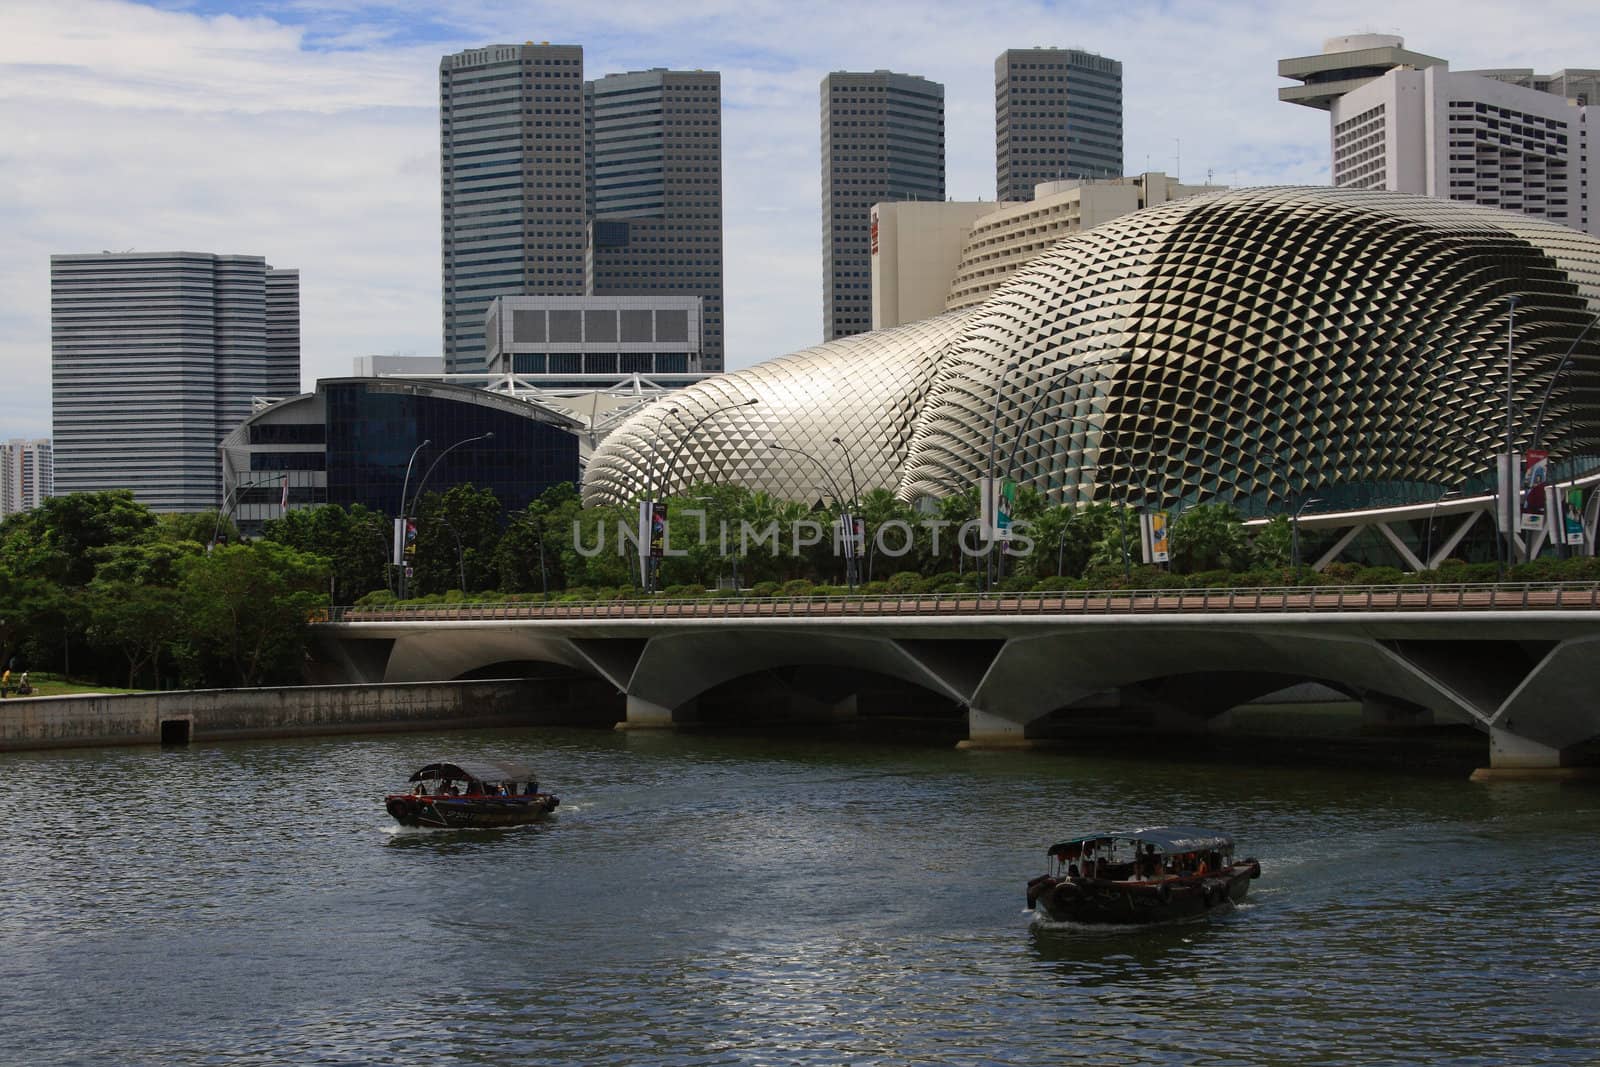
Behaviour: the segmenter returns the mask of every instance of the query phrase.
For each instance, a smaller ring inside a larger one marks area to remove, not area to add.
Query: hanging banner
[[[1578,488],[1569,488],[1564,495],[1562,514],[1562,522],[1563,538],[1566,544],[1582,546],[1585,540],[1582,515],[1583,503],[1583,490]]]
[[[667,515],[667,506],[665,501],[656,501],[651,503],[648,540],[649,554],[652,558],[663,558],[665,551],[665,546]]]
[[[1168,512],[1158,511],[1149,514],[1150,542],[1150,560],[1156,563],[1165,563],[1170,561],[1168,530]]]
[[[1012,480],[1006,479],[1001,484],[996,506],[996,535],[998,540],[1008,543],[1011,539],[1017,492],[1017,484]]]
[[[418,531],[417,518],[408,516],[404,521],[403,548],[404,559],[408,562],[412,561],[416,554],[416,546]]]
[[[1523,465],[1520,528],[1528,530],[1537,530],[1546,525],[1549,465],[1547,450],[1527,450],[1523,456]]]
[[[397,566],[403,564],[403,557],[406,533],[406,522],[404,518],[397,517],[394,522],[392,545],[392,563]]]

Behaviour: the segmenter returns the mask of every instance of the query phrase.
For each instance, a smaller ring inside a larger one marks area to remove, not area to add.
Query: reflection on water
[[[1591,887],[1600,793],[1539,785],[1479,787],[1458,778],[1052,753],[987,753],[762,737],[536,730],[388,736],[5,756],[12,789],[1,795],[0,1015],[6,1020],[3,1062],[153,1064],[332,1062],[664,1064],[1031,1064],[1088,1054],[1127,1063],[1588,1063],[1600,1060],[1600,928]],[[1220,825],[1264,865],[1245,905],[1201,922],[1113,931],[1038,926],[1021,908],[1027,878],[1044,871],[1046,847],[1069,831],[1168,821]],[[415,767],[438,756],[527,758],[564,804],[548,822],[498,831],[399,830],[381,804]]]

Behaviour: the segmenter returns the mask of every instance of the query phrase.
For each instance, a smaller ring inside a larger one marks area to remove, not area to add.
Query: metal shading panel
[[[626,503],[653,492],[656,497],[681,493],[694,484],[731,483],[787,500],[811,501],[836,494],[851,494],[851,466],[860,492],[898,486],[915,421],[937,364],[971,315],[971,311],[948,313],[902,327],[839,339],[752,367],[712,378],[668,396],[624,422],[596,450],[584,475],[583,498],[587,505]]]
[[[1143,499],[1157,504],[1220,499],[1253,508],[1331,486],[1361,486],[1370,493],[1403,493],[1484,474],[1505,437],[1507,298],[1516,293],[1512,391],[1515,439],[1524,446],[1542,393],[1559,360],[1600,305],[1600,241],[1540,220],[1426,197],[1341,189],[1278,188],[1235,191],[1156,207],[1064,239],[981,305],[935,377],[899,490],[903,497],[958,492],[989,467],[992,434],[996,467],[1058,501]],[[1552,400],[1544,439],[1572,453],[1596,450],[1597,345],[1586,340]]]

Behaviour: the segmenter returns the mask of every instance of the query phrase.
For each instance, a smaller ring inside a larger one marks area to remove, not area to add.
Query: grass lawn
[[[146,690],[130,689],[87,683],[42,672],[29,672],[29,682],[33,689],[32,696],[54,696],[86,693],[103,694],[118,694],[142,692]],[[19,672],[13,671],[11,681],[12,689],[7,695],[7,699],[17,698],[15,688],[18,683]]]

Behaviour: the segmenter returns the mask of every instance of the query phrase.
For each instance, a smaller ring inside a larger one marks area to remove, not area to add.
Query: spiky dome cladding
[[[1541,442],[1559,457],[1600,453],[1600,327],[1573,345],[1600,308],[1600,240],[1526,216],[1426,197],[1335,188],[1265,188],[1196,197],[1142,211],[1067,238],[1022,269],[983,305],[899,328],[844,339],[696,384],[631,419],[597,450],[584,481],[587,501],[618,502],[643,496],[650,484],[676,492],[695,482],[734,482],[792,499],[812,499],[824,465],[844,481],[851,460],[861,488],[889,487],[905,498],[958,492],[992,467],[1063,502],[1133,498],[1164,504],[1215,500],[1257,505],[1314,492],[1344,494],[1347,503],[1393,502],[1486,476],[1505,438],[1507,339],[1511,337],[1513,437],[1524,448],[1555,366],[1572,349],[1545,411]],[[745,397],[759,402],[693,425],[704,413]],[[773,442],[813,454],[815,463],[770,447]]]

